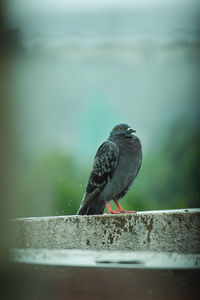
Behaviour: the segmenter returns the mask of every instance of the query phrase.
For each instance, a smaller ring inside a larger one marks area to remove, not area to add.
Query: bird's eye
[[[118,127],[119,130],[123,130],[123,127],[121,126]]]

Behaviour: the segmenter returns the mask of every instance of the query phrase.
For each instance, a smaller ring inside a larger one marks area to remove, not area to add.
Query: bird
[[[122,123],[115,126],[112,130],[107,140],[99,147],[95,156],[93,166],[79,210],[77,211],[77,215],[96,215],[103,214],[106,205],[108,209],[108,213],[114,214],[125,213],[132,213],[135,211],[125,211],[119,203],[120,199],[124,197],[132,185],[140,169],[142,161],[142,146],[140,140],[135,134],[135,130],[125,123]],[[113,200],[118,209],[116,210],[112,210],[110,203],[108,203]]]

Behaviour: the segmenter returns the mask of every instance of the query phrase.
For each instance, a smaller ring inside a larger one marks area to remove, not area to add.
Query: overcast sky
[[[174,6],[180,6],[180,8],[188,7],[199,8],[200,6],[200,1],[196,0],[133,0],[74,0],[17,0],[7,0],[8,6],[11,11],[15,14],[20,14],[26,12],[36,12],[34,13],[41,12],[51,12],[67,10],[71,9],[76,10],[84,9],[86,10],[90,9],[94,9],[114,7],[131,7],[135,8],[138,7],[143,8],[159,6],[167,7]]]
[[[199,96],[199,55],[197,47],[189,47],[188,38],[192,37],[193,32],[198,32],[198,9],[200,1],[194,0],[95,0],[9,0],[11,19],[16,27],[34,33],[29,37],[34,49],[49,49],[53,45],[60,45],[60,51],[51,52],[32,57],[31,51],[21,58],[15,68],[15,101],[21,103],[22,121],[26,118],[26,122],[21,125],[27,137],[27,146],[34,152],[34,146],[39,146],[40,150],[48,144],[69,146],[83,154],[85,149],[91,158],[94,153],[98,144],[106,138],[114,123],[125,121],[136,129],[143,142],[144,148],[148,149],[157,135],[162,136],[161,132],[174,120],[187,113],[187,119],[192,118],[196,111],[195,104]],[[171,42],[161,47],[156,44],[142,44],[141,48],[124,46],[123,37],[130,35],[135,45],[138,37],[145,37],[147,41],[152,41],[153,32],[160,44],[161,39]],[[72,9],[76,11],[105,8],[116,8],[123,5],[125,13],[120,10],[108,15],[106,10],[84,14],[73,14],[71,19],[67,13]],[[84,45],[93,45],[97,35],[101,37],[100,32],[103,36],[101,45],[98,40],[95,48]],[[75,45],[71,52],[67,52],[67,46],[71,37],[71,45]],[[79,38],[83,35],[81,42],[77,45],[73,39],[75,35]],[[112,37],[121,33],[118,43]],[[98,126],[97,117],[103,120],[103,125]],[[172,41],[181,41],[173,47]],[[112,44],[114,52],[108,52]],[[64,15],[64,22],[59,22]],[[89,42],[82,45],[82,41]],[[192,28],[193,15],[195,16]],[[52,35],[54,31],[59,34]],[[129,12],[130,5],[133,9]]]

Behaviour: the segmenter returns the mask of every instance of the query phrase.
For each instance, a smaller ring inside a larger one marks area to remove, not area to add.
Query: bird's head
[[[129,126],[130,125],[125,124],[121,123],[123,124],[116,125],[112,130],[110,134],[110,136],[114,136],[127,137],[133,137],[133,135],[136,131]]]

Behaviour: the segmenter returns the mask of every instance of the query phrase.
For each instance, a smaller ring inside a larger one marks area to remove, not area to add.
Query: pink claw
[[[106,213],[110,214],[108,213],[113,214],[128,213],[137,213],[134,211],[128,211],[123,209],[119,203],[114,200],[114,201],[116,204],[118,208],[119,209],[115,211],[113,210],[112,209],[108,201],[106,204],[108,208],[108,212]]]
[[[119,203],[115,200],[113,200],[117,206],[119,211],[122,213],[136,213],[136,211],[128,211],[123,209]]]

